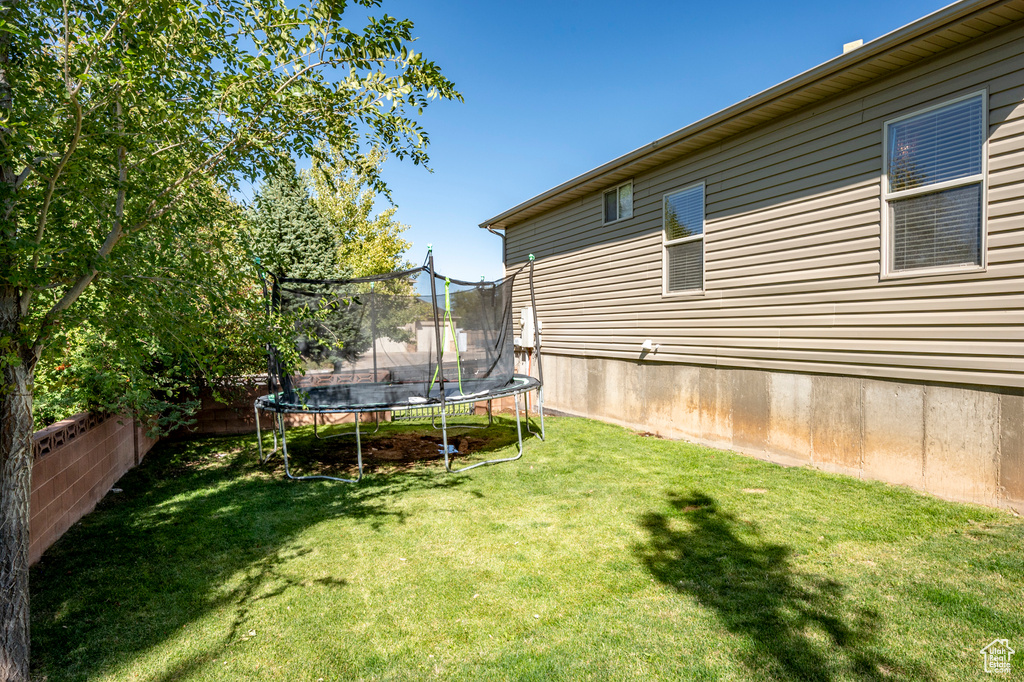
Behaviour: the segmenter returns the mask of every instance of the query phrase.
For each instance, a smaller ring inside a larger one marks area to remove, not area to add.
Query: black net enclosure
[[[259,412],[274,412],[274,450],[280,445],[287,477],[295,479],[325,479],[355,483],[363,477],[360,413],[391,413],[392,419],[429,418],[436,429],[439,420],[442,442],[439,449],[448,472],[457,473],[488,464],[514,461],[523,455],[523,436],[519,404],[525,393],[536,390],[540,432],[532,431],[527,406],[526,431],[544,440],[544,429],[540,334],[536,335],[531,350],[536,360],[537,377],[515,374],[515,340],[513,324],[513,287],[518,276],[528,276],[532,318],[534,330],[538,328],[533,290],[533,256],[527,265],[497,281],[466,282],[436,274],[430,253],[423,267],[356,279],[325,280],[273,277],[268,292],[269,309],[295,334],[289,348],[268,348],[268,394],[255,400],[257,438],[261,461],[266,462],[271,454],[264,455]],[[352,431],[332,436],[355,435],[358,476],[351,479],[319,475],[294,476],[290,471],[284,414],[310,413],[316,437],[317,414],[352,413]],[[448,428],[484,428],[467,424],[450,424],[446,418],[458,408],[486,401],[489,425],[493,398],[510,397],[514,405],[518,454],[490,459],[454,469],[450,457],[463,454],[448,443]]]
[[[274,280],[271,301],[275,309],[295,320],[296,342],[294,352],[271,351],[270,392],[279,407],[312,411],[364,410],[409,407],[451,400],[485,399],[513,386],[514,354],[512,320],[512,289],[517,273],[498,281],[465,282],[437,275],[425,266],[379,276],[344,280],[316,280],[279,277]]]

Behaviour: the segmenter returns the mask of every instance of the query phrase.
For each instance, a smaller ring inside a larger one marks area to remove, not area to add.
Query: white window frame
[[[701,275],[702,288],[669,291],[668,262],[668,247],[689,242],[703,241],[707,230],[706,195],[706,181],[701,181],[664,194],[663,199],[661,226],[662,246],[662,297],[670,297],[702,295],[706,288],[706,266],[707,256],[706,243],[702,246]],[[665,227],[665,219],[668,197],[695,189],[701,187],[702,203],[702,229],[700,234],[668,241]]]
[[[883,138],[881,188],[881,279],[894,279],[942,274],[976,273],[987,270],[987,235],[988,115],[988,90],[984,89],[958,97],[885,121],[883,125]],[[982,103],[982,116],[983,136],[981,152],[981,172],[974,175],[894,192],[889,191],[888,169],[889,163],[889,145],[890,127],[896,123],[974,98],[980,98]],[[894,235],[891,220],[890,202],[904,198],[935,193],[942,190],[980,184],[981,196],[980,235],[980,264],[960,265],[947,265],[935,267],[903,270],[893,270],[892,265]]]
[[[620,183],[615,186],[603,191],[601,195],[601,207],[602,225],[606,225],[618,222],[632,218],[634,214],[633,209],[634,207],[635,189],[632,178],[628,181]],[[618,216],[618,211],[619,207],[618,200],[618,193],[621,188],[629,185],[631,189],[630,196],[630,208],[629,215],[625,216]],[[606,220],[605,211],[605,198],[610,193],[615,193],[616,199],[616,211],[617,217],[613,220]]]

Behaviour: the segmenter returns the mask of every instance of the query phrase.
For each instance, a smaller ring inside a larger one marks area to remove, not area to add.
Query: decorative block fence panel
[[[227,404],[217,402],[208,394],[204,395],[193,426],[176,432],[174,436],[219,435],[227,435],[255,433],[255,416],[253,406],[255,399],[268,393],[265,385],[244,388]],[[319,424],[326,425],[353,422],[352,414],[319,414]],[[292,427],[313,425],[313,415],[292,413],[285,416],[287,426]],[[515,406],[512,396],[495,400],[492,407],[494,412],[512,411]],[[260,413],[260,428],[268,431],[273,428],[272,414]],[[486,401],[476,404],[476,415],[486,415]],[[362,421],[371,422],[375,419],[372,413],[366,413],[362,415]],[[530,405],[534,406],[534,397],[530,396]]]
[[[137,464],[155,443],[155,439],[148,438],[142,425],[128,417],[104,414],[83,413],[52,425],[34,434],[34,458],[30,507],[30,563],[35,563],[47,548],[60,538],[67,529],[92,510],[122,475]]]

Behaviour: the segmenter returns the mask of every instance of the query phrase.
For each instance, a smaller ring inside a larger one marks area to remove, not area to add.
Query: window
[[[604,192],[603,198],[604,212],[604,222],[608,223],[632,217],[633,201],[633,190],[632,181],[630,181]]]
[[[885,123],[885,167],[883,181],[884,216],[883,246],[884,274],[897,274],[984,268],[985,227],[984,222],[986,113],[984,93],[977,93]]]
[[[663,206],[663,252],[664,293],[699,291],[703,289],[704,187],[702,183],[676,193],[665,195]]]

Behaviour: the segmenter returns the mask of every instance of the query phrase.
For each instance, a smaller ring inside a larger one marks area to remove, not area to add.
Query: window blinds
[[[973,98],[891,124],[889,131],[889,192],[896,192],[978,174],[982,171],[981,147],[984,137],[982,98]]]
[[[888,266],[891,272],[982,264],[984,171],[983,156],[986,127],[983,95],[978,95],[890,123],[887,128],[887,196],[890,254]]]
[[[697,240],[673,245],[667,246],[668,284],[668,291],[677,291],[698,290],[703,288],[703,240]]]
[[[704,206],[703,185],[688,190],[667,196],[665,200],[665,214],[664,219],[665,241],[672,241],[704,233]]]
[[[981,204],[981,185],[975,184],[891,202],[893,233],[893,270],[903,270],[955,265],[980,264]]]

